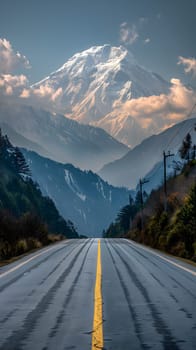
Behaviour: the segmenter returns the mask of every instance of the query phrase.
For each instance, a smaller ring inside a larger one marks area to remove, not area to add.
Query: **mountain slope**
[[[141,144],[137,146],[132,150],[129,151],[125,156],[118,160],[106,165],[100,170],[99,175],[104,179],[115,186],[125,186],[129,188],[134,188],[138,183],[140,178],[144,177],[153,167],[156,163],[162,160],[162,155],[164,150],[170,150],[175,153],[177,152],[181,144],[183,139],[190,129],[194,130],[194,126],[196,122],[196,119],[191,119],[180,123],[166,130],[158,135],[154,135],[144,140]],[[194,143],[196,143],[196,135],[195,131],[192,131],[192,135]]]
[[[196,177],[196,160],[186,161],[186,163],[178,175],[167,180],[167,211],[165,211],[165,205],[164,186],[162,185],[151,193],[144,203],[144,207],[142,213],[143,218],[141,223],[141,210],[140,195],[136,197],[135,201],[133,200],[127,205],[121,209],[117,216],[116,220],[112,223],[104,233],[104,238],[112,238],[121,237],[128,238],[157,249],[162,250],[180,257],[191,259],[196,262],[196,185],[195,181]]]
[[[71,118],[81,122],[96,125],[104,129],[119,140],[127,143],[133,146],[141,140],[141,136],[138,142],[139,133],[135,139],[135,131],[137,127],[144,138],[146,136],[145,131],[138,122],[136,126],[132,125],[135,120],[128,114],[122,113],[124,103],[132,99],[145,96],[158,95],[169,92],[170,84],[158,75],[149,71],[138,65],[131,52],[122,46],[118,47],[113,47],[109,45],[97,46],[76,54],[67,61],[63,66],[43,80],[32,86],[35,91],[46,88],[62,92],[58,99],[58,107],[61,112]],[[128,129],[130,135],[126,134]]]
[[[6,220],[9,221],[9,215],[16,218],[19,218],[23,215],[31,215],[35,220],[38,220],[42,223],[47,225],[49,232],[56,233],[60,233],[65,235],[69,238],[78,237],[77,233],[69,225],[59,214],[52,200],[47,197],[43,197],[40,190],[27,174],[27,168],[22,155],[9,141],[7,137],[2,136],[0,131],[0,214],[2,221],[5,216],[5,223],[6,225]],[[0,237],[4,233],[3,228],[0,233]]]
[[[82,125],[77,122],[60,115],[53,114],[43,110],[14,102],[9,101],[9,103],[4,102],[0,104],[0,124],[10,138],[12,142],[18,146],[22,146],[35,151],[42,155],[63,163],[69,162],[84,169],[90,169],[97,170],[109,161],[119,158],[127,152],[128,148],[114,139],[102,129],[86,125]]]
[[[129,198],[129,192],[123,188],[116,188],[103,181],[100,177],[90,171],[83,171],[68,164],[64,165],[42,157],[33,152],[23,150],[23,153],[31,169],[34,180],[39,183],[42,192],[52,198],[62,216],[68,218],[75,223],[80,234],[84,234],[90,236],[101,236],[102,231],[115,216],[122,205],[126,204]]]
[[[144,231],[138,230],[141,213],[137,214],[133,221],[132,230],[128,233],[128,237],[136,240],[146,245],[149,245],[155,248],[169,252],[171,254],[196,261],[196,189],[196,185],[195,181],[196,175],[196,161],[192,160],[186,165],[181,173],[176,177],[170,178],[167,182],[167,212],[164,211],[164,190],[163,186],[158,189],[159,190],[153,191],[145,204],[143,212],[144,220]]]

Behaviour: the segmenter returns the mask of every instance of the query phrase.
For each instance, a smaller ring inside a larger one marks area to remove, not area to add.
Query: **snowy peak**
[[[109,45],[105,45],[103,46],[96,46],[92,47],[89,49],[82,52],[76,54],[67,61],[57,72],[63,71],[72,66],[76,69],[75,65],[84,63],[83,64],[86,66],[99,65],[109,64],[114,66],[121,63],[126,57],[128,61],[132,62],[132,64],[135,64],[136,62],[133,56],[127,49],[122,46],[118,47],[113,47]]]
[[[124,105],[133,98],[137,98],[145,96],[158,95],[168,92],[170,84],[156,74],[150,72],[139,65],[136,61],[131,52],[122,46],[118,47],[113,47],[109,45],[95,46],[82,52],[76,54],[67,61],[63,66],[46,78],[32,87],[35,88],[50,89],[53,91],[61,91],[58,101],[59,111],[70,118],[86,124],[90,124],[101,127],[121,141],[133,146],[137,143],[135,139],[134,133],[131,133],[130,123],[127,119],[131,115],[124,115]],[[131,135],[131,141],[124,136],[128,130]],[[118,131],[119,119],[119,115],[121,118],[120,126]],[[115,135],[113,132],[115,122],[115,131]]]
[[[96,46],[82,52],[76,54],[67,61],[64,65],[54,72],[51,75],[33,86],[37,87],[41,84],[45,84],[50,85],[56,88],[60,87],[63,88],[64,92],[70,94],[75,92],[76,98],[81,89],[77,88],[83,83],[83,87],[82,92],[89,88],[89,84],[97,90],[107,81],[107,85],[119,80],[125,82],[129,80],[129,76],[122,72],[126,70],[126,66],[135,65],[136,62],[132,54],[125,48],[121,46],[119,47],[112,47],[108,44],[103,46]],[[94,80],[93,85],[90,83]]]

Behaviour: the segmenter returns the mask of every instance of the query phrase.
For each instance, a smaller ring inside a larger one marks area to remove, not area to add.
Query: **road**
[[[89,239],[85,240],[73,240],[65,241],[32,254],[0,269],[0,350],[7,350],[94,350],[100,348],[107,350],[138,350],[142,349],[167,350],[188,350],[195,349],[196,339],[196,268],[188,264],[123,239],[100,239]]]

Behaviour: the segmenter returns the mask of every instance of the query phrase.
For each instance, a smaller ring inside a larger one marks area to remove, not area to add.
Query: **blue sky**
[[[195,19],[196,7],[196,0],[190,0],[95,0],[58,0],[54,1],[48,0],[0,0],[0,38],[8,39],[13,47],[28,58],[32,67],[28,72],[28,76],[31,82],[38,81],[61,66],[67,59],[75,53],[96,45],[102,45],[106,43],[117,46],[121,44],[128,46],[135,56],[138,62],[147,68],[160,74],[168,80],[173,77],[180,78],[183,82],[195,85],[195,78],[190,74],[184,74],[184,65],[177,65],[178,57],[182,56],[187,58],[196,57],[196,47],[195,43],[196,23]]]

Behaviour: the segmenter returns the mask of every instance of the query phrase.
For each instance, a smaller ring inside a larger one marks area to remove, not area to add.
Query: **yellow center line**
[[[97,261],[96,278],[94,294],[94,317],[93,322],[92,343],[92,350],[103,349],[103,321],[102,300],[101,281],[102,277],[101,258],[101,248],[100,239],[98,242]]]

